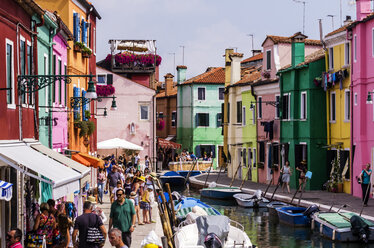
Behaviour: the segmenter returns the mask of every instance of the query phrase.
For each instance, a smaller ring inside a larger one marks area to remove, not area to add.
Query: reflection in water
[[[260,248],[276,248],[280,247],[293,248],[360,248],[374,248],[374,244],[366,245],[358,243],[345,243],[333,242],[327,239],[322,238],[318,233],[312,233],[310,228],[290,227],[279,222],[277,217],[269,214],[267,208],[255,209],[238,207],[235,202],[218,201],[211,199],[201,198],[201,200],[215,208],[221,213],[227,216],[231,219],[240,223],[244,226],[246,232],[250,238],[253,244]],[[200,199],[200,195],[196,192],[190,192],[190,196]]]

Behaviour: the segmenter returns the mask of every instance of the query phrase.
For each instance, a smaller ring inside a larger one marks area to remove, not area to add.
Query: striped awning
[[[10,183],[0,180],[0,200],[3,200],[10,201],[12,197],[12,183]]]

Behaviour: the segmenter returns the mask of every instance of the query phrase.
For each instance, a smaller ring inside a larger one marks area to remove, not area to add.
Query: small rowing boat
[[[257,208],[266,207],[266,205],[270,202],[267,199],[262,197],[261,192],[262,194],[261,190],[257,190],[254,194],[246,194],[242,193],[234,194],[233,196],[237,202],[239,206],[253,208]]]
[[[221,199],[228,200],[232,200],[234,194],[237,194],[243,192],[237,187],[210,187],[206,188],[202,188],[200,192],[201,196],[209,198]]]

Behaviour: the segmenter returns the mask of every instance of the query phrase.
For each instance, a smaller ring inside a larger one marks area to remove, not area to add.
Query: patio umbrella
[[[123,139],[118,138],[114,138],[112,139],[106,140],[98,143],[97,145],[97,149],[116,149],[116,157],[117,155],[117,149],[121,149],[134,150],[140,151],[143,150],[143,147],[137,145]]]

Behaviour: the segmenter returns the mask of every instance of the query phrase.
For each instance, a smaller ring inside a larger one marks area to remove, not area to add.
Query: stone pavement
[[[351,211],[359,214],[362,208],[362,201],[361,199],[345,193],[333,193],[325,191],[313,191],[304,191],[300,205],[303,206],[308,206],[315,204],[319,206],[321,210],[328,210],[333,205],[333,210],[336,211],[341,205],[346,204],[347,206],[341,211]],[[258,189],[265,191],[268,185],[247,181],[246,180],[242,190],[246,193],[254,193]],[[283,193],[281,187],[279,187],[273,199],[289,203],[291,200],[296,190],[291,190],[291,194]],[[366,218],[374,221],[374,199],[370,197],[368,204],[369,206],[363,208],[362,216]],[[203,188],[207,175],[201,175],[190,178],[190,187]],[[229,186],[232,179],[226,176],[228,174],[221,174],[218,179],[217,186]],[[208,183],[216,181],[218,174],[216,173],[210,175],[208,178]],[[276,188],[273,184],[269,189],[266,197],[270,198]],[[241,180],[234,180],[233,186],[239,187],[241,184]],[[293,204],[297,204],[300,193],[293,199]]]
[[[156,223],[149,224],[143,225],[138,225],[136,222],[136,227],[134,232],[132,234],[132,243],[131,247],[136,248],[140,248],[142,240],[148,235],[150,231],[154,230],[159,237],[163,236],[163,232],[159,215],[157,207],[157,205],[153,205],[152,208],[152,219],[156,221]],[[105,226],[108,232],[109,219],[110,211],[110,206],[111,206],[109,198],[109,194],[105,194],[107,195],[104,195],[103,204],[97,204],[104,212],[108,220],[104,223]],[[104,248],[108,248],[112,247],[110,244],[109,239],[107,238],[105,243]],[[142,215],[140,215],[141,221],[142,219]]]

